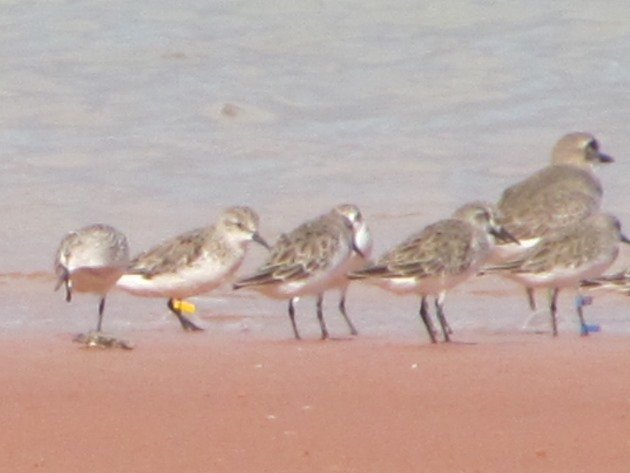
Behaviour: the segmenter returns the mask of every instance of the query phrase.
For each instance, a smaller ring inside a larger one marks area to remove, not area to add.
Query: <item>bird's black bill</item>
[[[612,163],[615,161],[613,157],[609,155],[602,153],[598,153],[598,158],[599,162],[604,163]]]
[[[493,229],[489,232],[500,242],[505,243],[515,243],[520,245],[520,241],[509,232],[503,228]]]
[[[252,236],[252,240],[258,243],[263,246],[268,250],[272,249],[271,248],[269,244],[257,233],[254,233]]]
[[[66,302],[71,302],[72,296],[72,287],[69,280],[66,280],[65,282],[64,280],[66,293],[66,299],[65,297]]]

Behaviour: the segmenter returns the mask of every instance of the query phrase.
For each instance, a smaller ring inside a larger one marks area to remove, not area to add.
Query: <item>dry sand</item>
[[[630,352],[629,339],[598,334],[583,339],[571,333],[554,340],[546,335],[457,334],[469,343],[433,346],[403,341],[364,338],[326,341],[259,340],[251,335],[189,334],[173,331],[133,333],[137,346],[133,351],[85,349],[71,342],[71,335],[27,334],[2,338],[0,420],[1,472],[312,472],[627,472],[630,464]]]

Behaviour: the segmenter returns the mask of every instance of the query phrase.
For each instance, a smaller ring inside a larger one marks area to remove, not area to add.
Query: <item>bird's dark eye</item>
[[[244,227],[243,223],[237,220],[233,220],[229,223],[233,226],[237,228],[242,230]]]
[[[598,151],[599,149],[599,145],[597,141],[593,139],[588,142],[586,146],[589,148],[593,149],[594,151]]]

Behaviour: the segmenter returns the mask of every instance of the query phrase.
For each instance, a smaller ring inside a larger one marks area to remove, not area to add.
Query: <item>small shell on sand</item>
[[[129,350],[133,349],[135,345],[131,342],[127,340],[118,338],[114,336],[100,332],[90,332],[86,334],[80,333],[73,340],[74,342],[84,344],[86,348],[99,348],[101,349],[118,348]]]

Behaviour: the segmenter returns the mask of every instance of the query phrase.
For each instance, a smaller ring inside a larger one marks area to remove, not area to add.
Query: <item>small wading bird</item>
[[[194,306],[183,299],[211,291],[233,276],[243,261],[249,241],[254,241],[268,248],[267,244],[258,233],[259,218],[255,211],[248,207],[231,207],[222,212],[215,225],[190,231],[168,240],[134,258],[126,272],[118,281],[117,286],[132,294],[147,297],[161,297],[168,298],[167,307],[176,316],[184,330],[198,331],[203,330],[185,315],[185,311],[194,312]]]
[[[451,329],[447,322],[443,309],[447,291],[462,283],[477,273],[493,252],[495,237],[516,240],[495,222],[495,209],[493,205],[481,202],[474,202],[460,207],[451,218],[439,221],[424,228],[421,232],[414,234],[397,246],[380,257],[376,263],[349,274],[350,279],[360,279],[381,287],[398,295],[413,294],[421,296],[420,315],[432,343],[436,343],[436,333],[428,313],[427,296],[434,296],[437,317],[441,327],[444,341],[450,341]]]
[[[612,265],[618,255],[620,242],[630,243],[622,233],[619,221],[612,215],[599,213],[571,226],[549,234],[528,250],[518,259],[514,261],[486,268],[486,272],[497,272],[518,282],[528,288],[546,288],[550,291],[549,306],[552,334],[558,336],[557,317],[557,300],[560,290],[564,288],[572,288],[578,291],[582,280],[596,278]],[[581,297],[576,297],[576,304],[582,335],[588,335],[589,331],[584,319],[582,306],[586,300]]]
[[[323,316],[322,302],[324,291],[335,288],[344,288],[347,283],[345,276],[352,264],[356,264],[352,254],[364,257],[356,240],[358,229],[362,228],[362,216],[356,205],[344,204],[336,207],[329,212],[301,225],[289,233],[281,235],[271,250],[269,258],[254,274],[240,279],[234,285],[234,289],[249,288],[275,299],[289,299],[288,311],[295,338],[301,339],[296,323],[294,303],[302,296],[316,296],[317,316],[320,326],[322,340],[329,336]],[[343,309],[342,313],[352,333],[356,333],[354,326]]]
[[[106,296],[109,291],[124,272],[129,262],[129,249],[126,237],[120,232],[111,226],[100,224],[94,224],[68,233],[62,240],[56,253],[54,264],[54,268],[57,278],[56,291],[63,285],[66,292],[66,301],[70,302],[74,292],[92,293],[99,296],[98,317],[96,331],[101,333]]]

